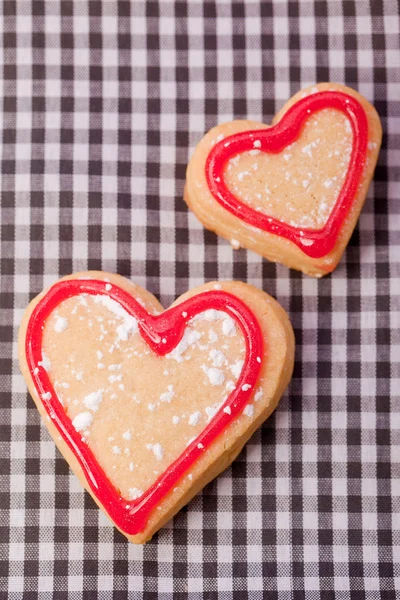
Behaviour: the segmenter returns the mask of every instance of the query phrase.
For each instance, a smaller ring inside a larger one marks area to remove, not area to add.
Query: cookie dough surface
[[[269,154],[256,149],[240,154],[230,160],[225,170],[224,177],[226,184],[235,196],[257,211],[299,228],[319,229],[324,226],[333,208],[344,181],[351,154],[353,134],[348,120],[343,114],[333,110],[325,109],[309,118],[306,122],[300,139],[287,146],[282,154]]]

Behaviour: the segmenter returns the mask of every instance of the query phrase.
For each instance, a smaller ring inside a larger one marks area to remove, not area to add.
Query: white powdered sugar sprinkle
[[[192,320],[194,322],[200,321],[204,321],[211,322],[226,318],[226,316],[227,316],[225,312],[214,309],[206,309],[208,310],[202,312],[195,316]]]
[[[67,329],[68,325],[69,324],[67,319],[58,315],[55,316],[56,320],[54,326],[54,330],[58,333],[60,333]]]
[[[201,416],[201,415],[200,411],[196,411],[196,412],[190,415],[189,420],[189,425],[194,426],[195,426],[199,423]]]
[[[254,414],[254,405],[250,404],[247,404],[244,409],[243,412],[243,414],[249,417],[252,417]]]
[[[212,329],[210,329],[208,333],[209,342],[214,343],[218,341],[218,336],[214,330]]]
[[[255,394],[254,399],[256,401],[260,400],[263,396],[263,392],[262,388],[258,388]]]
[[[124,309],[119,303],[107,296],[103,295],[94,296],[95,303],[102,305],[115,315],[123,319],[123,323],[118,326],[116,330],[117,335],[120,340],[124,341],[128,340],[128,335],[136,332],[138,328],[137,320]]]
[[[76,417],[72,420],[72,424],[76,430],[77,432],[83,431],[89,428],[92,423],[93,419],[93,415],[89,412],[82,412],[75,416]]]
[[[227,336],[231,336],[235,334],[236,330],[236,325],[234,319],[229,316],[227,316],[224,320],[222,324],[222,330],[223,334]]]
[[[212,322],[224,317],[224,313],[215,309],[208,309],[195,317],[194,320]]]
[[[231,392],[236,389],[235,383],[231,380],[230,380],[226,383],[225,387],[228,392]]]
[[[186,351],[190,347],[197,343],[200,338],[201,338],[201,334],[189,327],[187,327],[182,338],[175,348],[169,353],[165,356],[169,359],[173,359],[180,363],[184,360],[182,356]]]
[[[99,408],[99,406],[103,399],[103,389],[99,389],[99,390],[93,392],[84,397],[83,402],[87,408],[96,413]]]
[[[209,381],[211,385],[215,386],[219,386],[223,384],[225,380],[225,376],[223,372],[219,369],[212,367],[207,367],[206,365],[202,365],[202,369],[205,374],[208,378]]]
[[[137,488],[129,488],[129,499],[131,500],[135,500],[139,498],[143,495],[143,491]]]
[[[243,367],[244,361],[239,359],[234,364],[230,366],[230,369],[235,378],[239,378],[241,372]]]
[[[161,444],[157,443],[153,445],[152,448],[153,453],[157,459],[158,460],[162,460],[162,459],[164,455],[164,450]]]
[[[211,420],[221,407],[225,401],[225,398],[223,401],[215,404],[206,408],[205,410],[209,421]]]
[[[175,394],[173,387],[173,385],[169,385],[168,387],[168,391],[161,394],[159,400],[160,398],[160,402],[170,403]]]
[[[212,366],[215,367],[221,367],[225,364],[227,360],[225,355],[220,351],[214,348],[210,350],[209,355],[210,360],[212,360]]]
[[[134,333],[137,329],[137,322],[135,318],[130,316],[129,320],[125,320],[124,323],[120,324],[116,329],[117,335],[121,341],[127,341],[130,333]]]
[[[51,362],[44,352],[42,352],[42,360],[38,362],[38,365],[43,367],[46,371],[50,371],[51,369]]]

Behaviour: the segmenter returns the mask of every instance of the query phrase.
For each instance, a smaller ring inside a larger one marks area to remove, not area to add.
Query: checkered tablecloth
[[[210,1],[3,1],[1,8],[1,108],[0,459],[0,599],[195,598],[306,600],[394,600],[400,596],[400,149],[400,79],[399,14],[396,0]],[[166,306],[187,289],[212,279],[241,279],[274,294],[290,314],[297,338],[296,365],[292,385],[273,416],[254,436],[233,466],[203,491],[145,547],[131,545],[108,522],[70,472],[44,428],[18,368],[16,343],[19,320],[30,298],[64,274],[87,269],[102,269],[128,276],[155,294]],[[318,281],[266,261],[246,250],[233,251],[227,242],[204,230],[182,200],[186,165],[193,148],[207,129],[222,121],[245,117],[269,122],[276,110],[301,87],[327,80],[346,83],[362,92],[377,107],[384,129],[383,147],[365,208],[341,264],[332,275]]]

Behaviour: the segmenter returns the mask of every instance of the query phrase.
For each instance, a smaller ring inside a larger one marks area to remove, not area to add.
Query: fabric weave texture
[[[395,600],[400,594],[400,88],[399,8],[396,0],[210,1],[3,1],[2,8],[0,119],[1,128],[0,341],[0,599],[201,598],[292,600]],[[290,314],[297,340],[295,375],[274,416],[256,433],[231,468],[214,481],[144,547],[131,545],[113,528],[75,478],[52,442],[27,391],[17,363],[17,327],[28,301],[60,276],[86,269],[100,269],[125,275],[155,294],[166,306],[188,289],[209,280],[237,279],[254,284],[276,297]],[[269,122],[277,110],[300,88],[322,81],[345,83],[361,92],[379,111],[384,131],[383,146],[364,210],[341,263],[332,275],[317,281],[244,250],[233,251],[228,243],[204,229],[182,201],[186,164],[197,142],[211,126],[237,117]]]

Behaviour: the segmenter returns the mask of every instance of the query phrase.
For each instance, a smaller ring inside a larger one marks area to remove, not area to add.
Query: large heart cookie
[[[166,312],[151,294],[119,276],[98,272],[90,272],[70,276],[58,282],[31,302],[24,316],[20,331],[19,351],[21,368],[33,398],[56,444],[85,487],[118,528],[133,542],[144,543],[206,484],[230,464],[253,432],[274,410],[291,377],[294,351],[294,338],[287,314],[273,298],[251,286],[236,282],[204,285],[180,297]]]
[[[381,128],[379,118],[374,108],[358,93],[344,86],[328,83],[304,90],[295,95],[276,116],[272,126],[250,121],[234,121],[214,127],[199,143],[188,166],[185,200],[205,226],[231,241],[234,247],[244,246],[273,261],[279,262],[314,276],[321,276],[330,272],[336,267],[347,244],[361,211],[377,160],[381,139]]]

